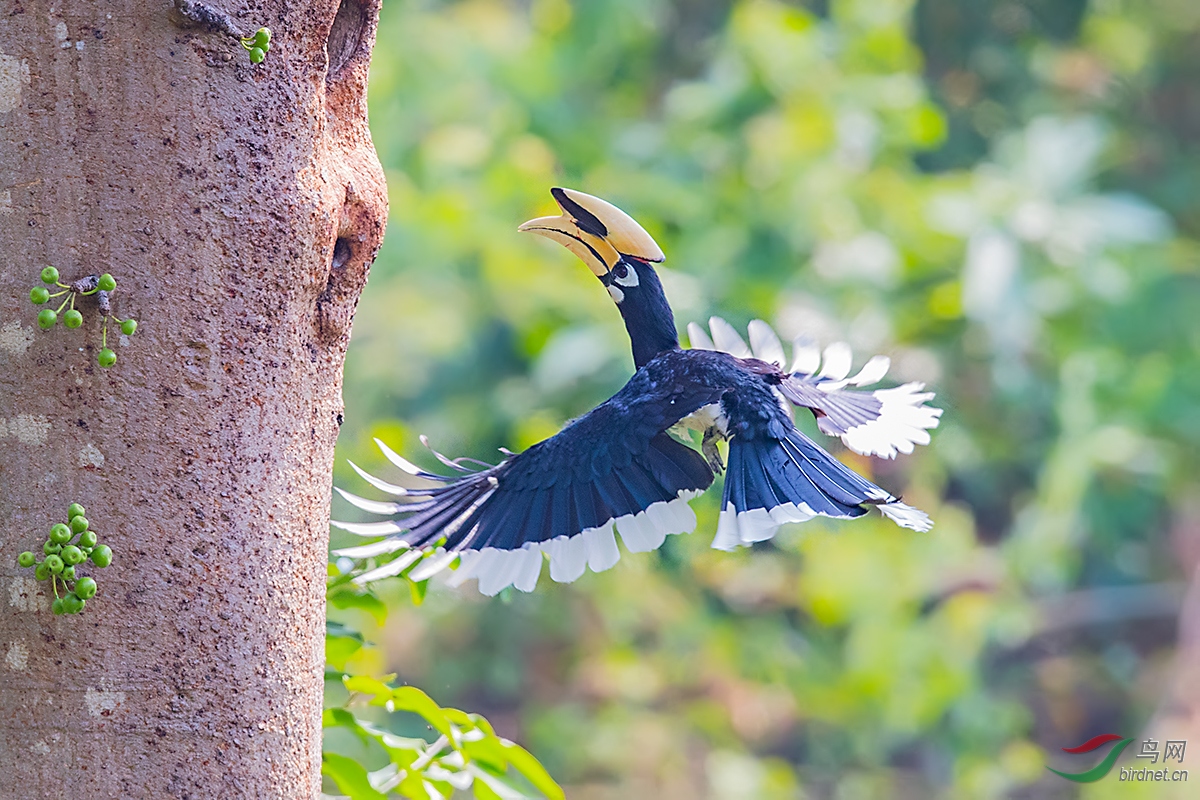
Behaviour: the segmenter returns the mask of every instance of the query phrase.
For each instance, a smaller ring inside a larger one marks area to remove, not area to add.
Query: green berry
[[[53,309],[46,308],[39,312],[37,319],[39,327],[43,329],[48,329],[53,327],[57,320],[57,314]]]
[[[85,509],[80,503],[72,503],[68,508],[68,517],[71,518],[78,516],[83,516],[85,513]]]
[[[41,271],[40,275],[41,279],[44,283],[52,285],[57,283],[59,279],[59,272],[54,266],[47,266]]]
[[[69,329],[75,329],[81,327],[83,323],[83,315],[77,310],[72,309],[66,312],[64,316],[64,325]]]
[[[64,581],[74,581],[76,578],[76,569],[74,565],[70,565],[65,567],[61,575],[61,576]]]
[[[99,352],[97,360],[100,367],[105,368],[111,367],[116,363],[117,357],[114,351],[108,348],[104,348]]]
[[[249,58],[252,64],[259,64],[265,59],[266,51],[262,48],[257,46],[249,49]]]
[[[58,554],[52,554],[47,556],[44,563],[46,564],[51,573],[58,574],[62,571],[65,566],[63,559]]]
[[[56,544],[65,544],[73,538],[73,531],[66,525],[60,523],[53,526],[50,531],[50,541]]]
[[[33,304],[38,305],[45,304],[50,298],[50,292],[44,287],[39,286],[33,288],[30,293],[30,298]]]
[[[36,557],[34,553],[30,551],[24,551],[18,557],[18,563],[20,567],[24,567],[26,568],[32,566],[36,563]]]
[[[43,550],[45,555],[57,554],[61,552],[61,545],[51,540],[44,544]]]
[[[97,286],[102,291],[106,291],[110,292],[116,289],[116,282],[112,275],[108,273],[104,273],[99,277]]]
[[[97,535],[94,531],[88,530],[80,534],[78,544],[80,548],[89,548],[94,547],[97,542]]]
[[[85,601],[74,592],[66,595],[62,598],[65,613],[70,614],[75,614],[79,613],[84,609]]]
[[[89,526],[89,522],[86,517],[81,516],[78,516],[71,518],[69,530],[76,534],[82,533],[87,530]]]
[[[97,592],[97,583],[92,577],[83,577],[77,583],[75,589],[75,593],[81,598],[85,600],[92,598]]]
[[[44,561],[36,564],[35,571],[35,578],[39,581],[47,580],[50,574],[49,569]]]
[[[68,565],[74,565],[82,562],[85,558],[80,548],[74,545],[67,545],[62,549],[61,556],[64,562]]]
[[[123,334],[128,335],[132,335],[135,333],[138,324],[136,320],[131,318],[122,321],[120,327]]]
[[[261,27],[255,33],[253,39],[254,43],[260,47],[265,47],[271,40],[271,32],[269,28]]]
[[[110,547],[106,545],[100,545],[95,547],[90,556],[92,562],[98,567],[102,568],[108,566],[112,561],[112,551]]]
[[[62,615],[67,613],[63,598],[56,598],[52,604],[52,610],[55,615]]]

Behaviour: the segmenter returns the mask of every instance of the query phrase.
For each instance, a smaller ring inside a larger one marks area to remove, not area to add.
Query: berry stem
[[[102,338],[102,349],[107,347],[106,341],[107,337],[107,317],[105,323],[103,327]]]
[[[58,297],[68,293],[70,290],[68,286],[66,291],[50,294],[49,297],[52,298]]]
[[[56,311],[55,314],[61,313],[63,309],[73,297],[73,294],[71,298],[65,299]]]

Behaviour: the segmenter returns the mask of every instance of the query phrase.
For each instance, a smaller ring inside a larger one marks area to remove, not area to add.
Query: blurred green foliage
[[[496,800],[503,797],[540,796],[555,800],[565,797],[562,790],[526,750],[496,734],[485,718],[455,709],[441,707],[415,686],[390,686],[391,674],[384,680],[362,675],[343,676],[343,684],[352,699],[365,699],[371,706],[418,715],[438,736],[431,744],[422,738],[403,737],[360,720],[345,708],[331,707],[324,712],[323,726],[353,734],[365,748],[378,750],[387,756],[385,766],[369,772],[360,760],[328,750],[323,754],[322,774],[331,780],[339,791],[357,800],[383,800],[391,793],[410,798],[450,798],[457,792],[470,791],[479,800]]]
[[[1173,645],[1177,583],[1196,563],[1178,533],[1200,523],[1194,498],[1200,449],[1200,294],[1197,283],[1200,158],[1200,6],[1188,0],[813,1],[567,0],[388,0],[371,73],[371,128],[388,177],[392,208],[387,238],[360,306],[346,368],[346,411],[336,482],[369,495],[344,459],[387,475],[371,436],[432,468],[416,437],[424,432],[440,451],[495,461],[497,447],[526,448],[618,389],[631,372],[626,333],[605,291],[562,249],[514,231],[522,220],[553,211],[547,188],[563,184],[611,199],[644,223],[669,256],[662,275],[680,325],[718,313],[739,326],[758,316],[787,336],[802,333],[893,356],[895,379],[928,381],[946,412],[930,446],[886,464],[840,452],[855,468],[934,516],[935,530],[919,536],[875,518],[789,527],[772,542],[733,554],[709,551],[718,490],[696,502],[699,531],[562,587],[543,577],[536,593],[492,600],[435,585],[419,608],[398,580],[382,590],[382,604],[344,599],[330,613],[375,646],[335,634],[328,705],[349,701],[340,676],[396,673],[437,700],[485,713],[502,735],[528,746],[572,797],[1063,797],[1077,791],[1043,769],[1052,753],[1109,728],[1135,737],[1162,699],[1160,673]],[[352,706],[379,730],[437,739],[419,718]],[[379,753],[335,725],[326,749],[379,770]]]

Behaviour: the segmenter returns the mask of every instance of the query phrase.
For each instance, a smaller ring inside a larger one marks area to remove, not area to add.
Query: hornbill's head
[[[634,219],[615,206],[599,198],[574,190],[555,187],[550,191],[563,213],[559,216],[537,218],[524,223],[518,229],[547,237],[563,245],[584,262],[604,285],[621,312],[631,339],[635,363],[639,367],[663,351],[679,347],[672,313],[658,276],[650,263],[663,261],[665,257],[656,242]]]

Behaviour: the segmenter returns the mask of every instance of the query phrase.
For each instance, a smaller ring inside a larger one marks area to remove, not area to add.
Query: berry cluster
[[[270,29],[261,26],[252,37],[244,37],[240,38],[240,42],[244,49],[248,50],[250,62],[257,65],[265,59],[267,53],[270,49],[271,33]]]
[[[82,505],[73,502],[68,509],[69,524],[58,523],[53,526],[43,547],[45,558],[40,562],[32,551],[25,551],[18,556],[19,567],[35,567],[35,576],[38,581],[50,580],[55,596],[52,606],[53,613],[57,615],[81,613],[87,601],[97,593],[97,584],[95,578],[76,575],[77,568],[89,559],[93,565],[100,568],[107,567],[113,560],[110,546],[99,544],[96,532],[91,530]],[[64,594],[60,596],[58,587],[61,581]]]
[[[118,324],[122,333],[132,335],[137,327],[137,321],[131,318],[121,320],[112,314],[110,293],[116,290],[116,282],[111,274],[91,275],[69,284],[61,283],[59,272],[54,266],[47,266],[40,273],[41,282],[61,290],[53,293],[45,286],[37,286],[30,291],[30,300],[34,305],[44,305],[54,298],[69,294],[56,310],[44,307],[37,316],[38,326],[47,331],[57,323],[59,315],[69,304],[69,308],[63,315],[63,324],[70,329],[80,328],[83,323],[82,313],[74,308],[77,297],[98,295],[99,307],[103,317],[102,347],[97,358],[99,366],[106,368],[113,366],[117,360],[115,352],[107,347],[107,333],[109,320]]]

